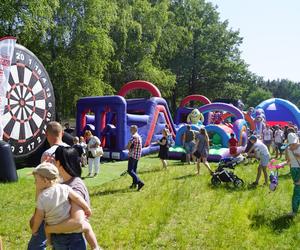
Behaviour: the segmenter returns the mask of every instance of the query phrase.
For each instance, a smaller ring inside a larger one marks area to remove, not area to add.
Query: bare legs
[[[261,175],[262,170],[264,175],[264,180],[265,180],[264,184],[267,184],[268,182],[268,176],[266,168],[266,166],[263,166],[259,165],[257,173],[257,175],[256,179],[254,183],[256,185],[258,185]]]
[[[197,173],[195,173],[199,175],[200,173],[200,164],[202,159],[203,164],[205,165],[211,175],[213,172],[210,167],[209,162],[208,164],[207,158],[202,157],[201,159],[201,157],[197,159]]]
[[[166,159],[161,159],[162,165],[163,165],[163,169],[167,169],[168,164]]]
[[[191,154],[188,154],[187,152],[186,157],[186,161],[189,165],[190,164],[191,158]]]

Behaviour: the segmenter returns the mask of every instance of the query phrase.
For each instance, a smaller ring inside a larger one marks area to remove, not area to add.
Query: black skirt
[[[164,159],[162,160],[168,159],[168,147],[165,145],[161,145],[160,148],[158,157],[161,159]]]

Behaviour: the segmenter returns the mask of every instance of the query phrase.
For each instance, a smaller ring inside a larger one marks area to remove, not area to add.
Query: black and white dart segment
[[[38,149],[45,142],[45,130],[47,123],[55,119],[55,101],[53,88],[48,75],[44,67],[35,55],[24,47],[17,44],[15,48],[14,55],[12,61],[9,82],[10,88],[7,93],[7,105],[4,114],[2,118],[4,127],[4,139],[10,143],[13,152],[16,157],[27,157]]]

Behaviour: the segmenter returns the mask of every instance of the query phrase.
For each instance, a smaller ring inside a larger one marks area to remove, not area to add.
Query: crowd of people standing
[[[100,169],[100,159],[103,154],[100,139],[87,130],[81,138],[74,137],[72,147],[62,141],[63,131],[62,126],[56,122],[49,122],[46,131],[46,135],[50,148],[45,151],[41,158],[41,164],[33,170],[36,188],[36,207],[30,222],[30,226],[32,230],[32,236],[28,244],[28,250],[46,250],[46,243],[53,245],[54,249],[86,249],[86,240],[93,250],[100,249],[96,237],[87,219],[91,214],[89,193],[81,177],[83,166],[88,165],[88,177],[98,176]],[[252,134],[248,139],[251,145],[248,149],[249,156],[253,153],[259,160],[256,179],[252,184],[254,186],[258,185],[262,172],[264,177],[264,185],[268,184],[267,167],[271,157],[270,150],[274,150],[275,158],[282,157],[284,149],[287,161],[291,164],[291,173],[294,184],[294,188],[292,200],[292,215],[296,214],[300,205],[300,145],[297,130],[293,127],[286,127],[282,130],[279,126],[270,127],[266,126],[261,135]],[[188,165],[196,161],[196,174],[200,174],[201,162],[207,169],[211,175],[213,172],[207,160],[210,146],[210,140],[206,130],[203,126],[198,130],[192,130],[188,124],[182,138],[183,146],[186,152],[186,161]],[[137,169],[142,150],[142,140],[136,125],[132,125],[130,129],[131,137],[127,144],[128,154],[128,163],[127,172],[132,178],[131,189],[141,190],[145,185],[138,175]],[[168,128],[163,128],[161,139],[156,142],[160,147],[158,156],[162,163],[163,169],[167,169],[171,135]],[[237,149],[238,141],[232,133],[228,142],[230,154],[235,158],[238,154]]]

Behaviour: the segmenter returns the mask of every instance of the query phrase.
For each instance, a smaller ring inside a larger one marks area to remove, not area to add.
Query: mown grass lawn
[[[170,165],[168,170],[162,170],[160,161],[154,155],[142,158],[139,164],[140,176],[145,183],[144,187],[141,192],[132,191],[128,188],[131,183],[131,178],[127,175],[120,178],[120,174],[126,169],[127,162],[104,163],[101,168],[102,172],[97,178],[84,179],[90,191],[93,213],[91,222],[99,242],[104,249],[300,249],[300,216],[292,219],[286,216],[290,209],[291,197],[293,188],[288,168],[281,169],[278,189],[274,192],[270,192],[268,187],[259,186],[255,189],[250,188],[247,184],[252,182],[256,175],[256,165],[240,165],[236,167],[235,173],[245,181],[245,187],[237,190],[231,185],[223,184],[216,188],[211,186],[208,171],[202,167],[200,176],[195,175],[195,165],[183,165],[178,161],[169,160]],[[30,236],[28,221],[34,208],[34,185],[32,176],[25,176],[31,169],[23,169],[18,171],[19,179],[18,183],[0,184],[0,234],[4,242],[5,249],[12,250],[25,249]]]

